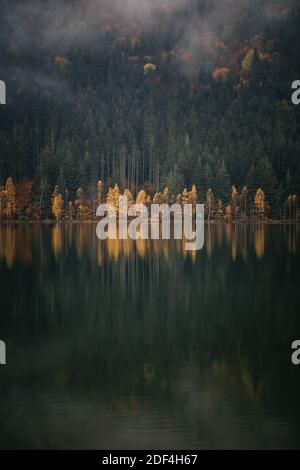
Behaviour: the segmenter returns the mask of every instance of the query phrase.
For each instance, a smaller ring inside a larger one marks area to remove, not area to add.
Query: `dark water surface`
[[[7,366],[0,366],[0,448],[117,448],[126,449],[181,448],[192,449],[215,448],[300,448],[300,368],[291,364],[291,342],[300,338],[300,227],[292,226],[206,226],[205,247],[201,252],[188,254],[182,250],[182,242],[153,241],[123,242],[117,241],[99,242],[95,236],[95,224],[54,225],[0,225],[0,338],[7,344]]]

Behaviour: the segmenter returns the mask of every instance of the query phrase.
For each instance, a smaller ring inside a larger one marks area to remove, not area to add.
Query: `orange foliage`
[[[213,72],[212,77],[215,81],[219,81],[221,80],[225,81],[227,80],[230,73],[230,71],[228,68],[224,67],[222,68],[218,68]]]
[[[19,215],[25,215],[25,212],[31,202],[32,190],[33,183],[27,179],[25,177],[23,180],[16,185],[16,199],[17,211]]]

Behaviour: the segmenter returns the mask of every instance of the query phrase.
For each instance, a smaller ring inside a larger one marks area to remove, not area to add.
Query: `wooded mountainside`
[[[47,218],[53,216],[53,197],[61,194],[62,210],[66,215],[70,203],[78,202],[78,189],[85,205],[92,211],[101,180],[103,195],[117,184],[122,194],[127,188],[135,199],[142,189],[150,198],[167,188],[172,198],[195,185],[199,202],[206,200],[209,189],[213,192],[213,199],[226,216],[226,207],[232,203],[233,184],[240,196],[246,186],[249,210],[258,190],[262,190],[269,218],[282,218],[289,196],[289,210],[297,211],[297,197],[300,193],[300,108],[291,103],[292,82],[300,78],[300,9],[296,1],[264,0],[160,0],[126,0],[87,0],[1,2],[0,61],[0,79],[7,83],[7,104],[0,107],[0,217],[5,218]],[[10,191],[16,200],[9,206]]]

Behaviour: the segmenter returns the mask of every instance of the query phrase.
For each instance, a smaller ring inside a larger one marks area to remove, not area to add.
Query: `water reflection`
[[[290,362],[290,344],[300,333],[299,304],[299,227],[295,225],[278,226],[214,225],[206,226],[204,250],[186,253],[183,241],[110,240],[100,241],[96,238],[95,224],[9,224],[0,226],[1,337],[7,341],[8,365],[0,370],[0,447],[33,448],[245,448],[300,447],[299,371]]]
[[[0,226],[0,260],[4,259],[8,268],[12,268],[15,261],[27,265],[33,262],[33,255],[34,245],[39,244],[41,250],[43,242],[40,234],[48,228],[51,234],[51,248],[56,260],[63,252],[63,256],[75,246],[78,258],[95,255],[99,266],[103,263],[102,251],[105,251],[109,260],[117,262],[122,257],[129,258],[133,253],[142,258],[146,258],[150,255],[162,256],[167,259],[170,253],[176,252],[181,254],[185,257],[190,256],[194,261],[201,255],[201,251],[186,252],[185,247],[186,240],[173,240],[169,241],[159,240],[113,240],[99,241],[95,234],[95,225],[91,223],[81,224],[64,223],[43,225],[32,224],[30,228],[22,224],[9,224]],[[280,231],[285,247],[290,253],[296,253],[299,236],[299,224],[293,224],[271,227],[264,224],[248,225],[219,224],[207,226],[205,230],[205,244],[204,249],[208,258],[212,256],[214,250],[217,251],[228,246],[232,261],[242,256],[243,260],[247,261],[249,253],[254,251],[258,259],[263,259],[268,243],[268,237],[274,232]]]

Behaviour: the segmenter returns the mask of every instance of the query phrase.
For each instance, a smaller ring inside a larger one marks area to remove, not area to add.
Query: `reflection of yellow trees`
[[[65,232],[66,234],[66,242],[69,248],[70,247],[71,247],[73,243],[73,229],[74,225],[72,224],[68,224],[67,223]]]
[[[235,389],[239,387],[244,391],[244,395],[256,400],[257,403],[260,403],[262,399],[269,395],[268,380],[260,380],[255,382],[248,363],[245,358],[240,358],[239,362],[234,370],[229,364],[226,360],[213,361],[212,368],[214,373],[217,377],[227,381],[229,385],[234,385]]]
[[[132,241],[129,239],[125,240],[124,239],[123,244],[124,254],[126,258],[129,258],[132,250]]]
[[[241,234],[242,241],[241,239],[242,247],[242,255],[244,260],[247,260],[248,253],[247,244],[247,227],[248,226],[244,225],[241,230],[242,230],[242,236]]]
[[[55,225],[52,229],[52,249],[55,256],[56,257],[58,257],[61,251],[62,247],[62,229],[61,225],[57,224],[55,224]]]
[[[32,249],[31,245],[32,241],[32,237],[34,234],[34,230],[28,230],[25,226],[11,225],[10,224],[4,227],[0,227],[0,258],[4,258],[8,267],[11,268],[15,260],[16,259],[24,265],[28,265],[32,263]]]
[[[296,253],[296,249],[297,245],[296,241],[297,239],[297,228],[296,224],[292,224],[294,225],[287,225],[286,228],[285,234],[286,238],[288,251],[291,253]]]
[[[245,261],[252,252],[260,259],[265,255],[266,237],[270,229],[266,224],[246,225],[226,224],[222,225],[208,224],[205,228],[205,247],[202,252],[194,251],[186,251],[186,241],[184,237],[180,240],[145,240],[141,239],[133,240],[108,239],[101,241],[96,238],[95,229],[96,225],[92,223],[58,223],[46,227],[50,232],[50,241],[53,254],[57,257],[75,248],[78,258],[90,259],[92,257],[99,266],[104,266],[109,259],[119,262],[120,258],[129,259],[136,256],[148,260],[161,258],[170,259],[175,252],[186,258],[187,257],[194,261],[205,252],[208,259],[226,248],[234,261],[240,253]],[[33,249],[35,245],[41,241],[41,229],[39,225],[10,224],[0,225],[0,258],[5,259],[7,264],[10,268],[16,259],[24,265],[32,264]],[[297,241],[299,230],[296,225],[286,225],[282,230],[286,247],[291,253],[295,253],[297,249]]]
[[[231,243],[231,226],[230,224],[226,224],[225,229],[226,240],[228,245],[232,244]]]
[[[235,227],[231,229],[232,238],[231,243],[231,256],[233,261],[235,261],[237,256],[237,233],[236,225]]]
[[[13,268],[12,267],[16,254],[16,233],[15,228],[11,226],[7,226],[6,228],[5,241],[5,251],[4,251],[6,263],[9,268]]]
[[[209,225],[208,225],[206,233],[206,252],[208,257],[211,258],[213,245],[212,238],[212,227]]]
[[[108,254],[110,258],[112,258],[116,261],[118,261],[120,255],[121,249],[121,242],[119,239],[113,240],[107,239],[106,243],[107,249]]]
[[[166,260],[169,256],[169,246],[170,246],[168,241],[164,240],[163,239],[162,246],[162,253],[165,259],[166,257]]]
[[[103,263],[102,250],[102,243],[98,243],[97,246],[97,263],[99,267],[101,267]]]
[[[223,236],[223,226],[221,225],[217,225],[216,228],[216,239],[218,247],[220,247],[222,246]]]
[[[140,257],[144,258],[146,254],[147,247],[146,242],[147,244],[147,240],[139,239],[136,242],[136,246],[137,252]]]
[[[90,229],[93,227],[84,224],[80,224],[76,226],[76,231],[74,235],[75,236],[75,240],[76,252],[78,257],[81,258],[86,248],[91,242],[91,238],[92,234]]]
[[[17,229],[16,232],[16,243],[17,257],[19,258],[23,265],[30,265],[32,262],[32,257],[31,240],[32,232],[27,230],[25,226],[21,226],[23,227]]]
[[[190,251],[189,253],[193,263],[195,263],[197,258],[197,255],[198,251],[194,250]]]
[[[258,225],[254,227],[254,244],[255,252],[258,258],[262,258],[264,254],[265,250],[265,226],[263,225]]]

